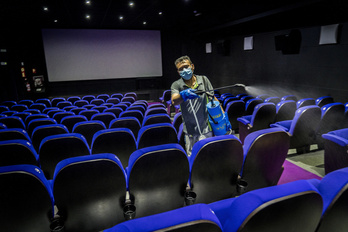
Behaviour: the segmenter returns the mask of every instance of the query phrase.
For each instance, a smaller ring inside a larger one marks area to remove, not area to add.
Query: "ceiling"
[[[53,28],[83,28],[106,29],[147,29],[175,31],[179,33],[199,36],[203,34],[210,35],[218,33],[223,34],[253,33],[258,32],[328,24],[344,22],[348,20],[348,1],[343,0],[244,0],[164,0],[90,0],[89,4],[84,0],[0,0],[0,22],[2,27]]]

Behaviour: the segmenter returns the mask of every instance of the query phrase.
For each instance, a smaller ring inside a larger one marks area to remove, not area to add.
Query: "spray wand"
[[[224,89],[236,87],[245,87],[243,88],[247,87],[243,84],[235,84],[231,85],[217,88],[210,90],[196,91],[195,94],[201,94],[205,93],[211,97],[212,97],[211,102],[211,106],[214,107],[215,107],[214,99],[213,98],[214,94],[210,92],[214,92],[215,90],[219,90]]]

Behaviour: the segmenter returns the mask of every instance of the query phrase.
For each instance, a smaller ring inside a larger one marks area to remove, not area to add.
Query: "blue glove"
[[[229,120],[227,112],[224,113],[224,117],[226,124],[226,130],[228,131],[232,130],[232,127]]]
[[[193,99],[198,98],[200,97],[196,94],[194,93],[198,90],[197,89],[193,89],[189,88],[190,89],[186,89],[180,92],[180,95],[184,101],[188,100],[189,99]]]

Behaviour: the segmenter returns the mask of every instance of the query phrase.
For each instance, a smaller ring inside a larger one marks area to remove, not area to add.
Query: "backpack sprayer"
[[[209,116],[209,121],[214,133],[214,135],[223,135],[227,134],[227,132],[231,133],[232,128],[228,128],[227,124],[228,125],[226,120],[229,120],[227,114],[222,112],[222,110],[218,101],[214,101],[214,91],[217,90],[236,87],[247,87],[243,84],[233,84],[235,85],[231,85],[213,89],[212,90],[198,91],[194,92],[197,94],[201,94],[206,93],[209,97],[210,95],[211,99],[209,103],[207,104],[207,108]]]

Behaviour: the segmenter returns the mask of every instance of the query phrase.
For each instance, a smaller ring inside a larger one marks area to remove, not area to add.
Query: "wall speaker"
[[[221,40],[217,42],[217,53],[224,56],[228,56],[230,53],[230,41],[228,40]]]
[[[281,50],[282,52],[282,54],[299,54],[301,45],[302,38],[300,30],[296,29],[292,30],[291,30],[289,34],[275,36],[275,49],[277,50]]]

